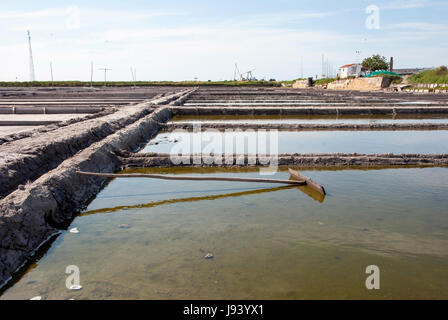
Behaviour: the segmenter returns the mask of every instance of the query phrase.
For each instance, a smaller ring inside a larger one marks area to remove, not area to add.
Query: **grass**
[[[445,84],[448,83],[448,68],[445,66],[441,66],[435,69],[429,70],[428,70],[412,75],[408,78],[409,83],[426,83],[430,84],[435,83]]]
[[[403,82],[403,78],[399,76],[389,76],[387,77],[391,78],[391,84],[401,84]]]
[[[297,78],[299,79],[289,80],[281,81],[282,84],[286,86],[290,87],[297,81],[307,80],[308,79]]]
[[[274,87],[281,86],[281,82],[273,81],[139,81],[135,83],[136,86],[270,86]],[[34,82],[0,82],[0,87],[52,87],[50,86],[59,87],[87,87],[91,85],[90,82],[78,81],[57,81],[53,82],[49,81],[36,81]],[[133,86],[135,82],[121,81],[108,81],[106,86],[121,86],[126,87]],[[100,87],[104,86],[104,82],[98,81],[91,83],[95,87]]]
[[[337,78],[321,78],[323,79],[319,79],[313,82],[315,86],[316,85],[327,84],[333,82],[337,80]]]

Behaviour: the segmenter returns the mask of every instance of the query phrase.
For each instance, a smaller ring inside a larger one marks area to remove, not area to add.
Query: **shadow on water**
[[[38,261],[44,257],[45,255],[49,253],[54,243],[58,238],[61,232],[57,232],[52,236],[42,245],[36,251],[33,256],[28,259],[11,277],[12,278],[3,285],[5,286],[0,287],[0,296],[2,296],[6,291],[12,287],[24,276],[30,272],[38,266]]]
[[[324,201],[325,195],[322,195],[317,192],[309,187],[305,186],[283,186],[285,187],[280,187],[264,189],[259,190],[261,189],[226,194],[214,195],[198,197],[178,198],[159,201],[136,205],[128,206],[118,206],[111,208],[104,208],[87,211],[80,214],[79,216],[83,216],[100,213],[107,213],[119,211],[124,209],[128,209],[149,208],[169,204],[179,203],[186,202],[192,202],[208,200],[213,200],[225,198],[236,197],[258,194],[280,191],[283,190],[294,189],[294,188],[303,192],[315,200],[322,203]]]

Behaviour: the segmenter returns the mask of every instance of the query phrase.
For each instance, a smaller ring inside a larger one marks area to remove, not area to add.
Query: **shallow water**
[[[233,124],[237,123],[266,124],[270,123],[313,124],[335,124],[339,123],[350,124],[387,124],[391,123],[396,124],[421,123],[448,123],[448,117],[433,115],[434,116],[410,117],[360,117],[332,117],[324,116],[320,117],[316,116],[281,116],[277,117],[273,116],[175,116],[170,122],[198,122],[202,123],[219,122],[223,122]]]
[[[47,299],[312,299],[362,299],[369,298],[402,299],[448,298],[448,168],[413,168],[408,169],[356,170],[315,170],[302,172],[325,186],[328,193],[323,202],[315,201],[296,187],[281,187],[256,183],[169,181],[146,179],[116,179],[111,181],[90,204],[83,214],[75,219],[70,228],[78,227],[79,233],[62,232],[47,253],[13,286],[0,299],[28,299],[37,295]],[[183,174],[207,174],[230,176],[259,177],[257,169],[178,169],[150,169],[138,171]],[[380,269],[381,290],[368,291],[365,287],[367,265],[377,265]],[[72,291],[65,287],[67,265],[79,266],[82,290]],[[274,178],[288,178],[288,172],[277,172]],[[203,259],[208,252],[214,254],[214,259]]]
[[[220,132],[210,133],[206,131],[197,133],[182,131],[159,133],[141,152],[153,152],[178,154],[182,153],[186,154],[203,152],[208,153],[214,152],[219,153],[258,153],[263,154],[267,153],[276,154],[274,145],[278,144],[278,153],[350,153],[354,152],[361,153],[448,153],[448,130],[420,131],[296,131],[278,131],[278,137],[274,135],[263,136],[254,131],[246,130],[244,134],[232,132]],[[259,143],[262,147],[257,150]],[[266,150],[262,151],[264,145]]]

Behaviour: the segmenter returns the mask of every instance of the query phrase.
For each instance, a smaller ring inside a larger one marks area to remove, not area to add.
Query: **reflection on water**
[[[278,153],[351,153],[355,152],[360,153],[448,153],[448,130],[420,131],[302,131],[298,132],[288,131],[278,131],[278,141],[274,135],[263,136],[256,131],[245,130],[243,134],[236,132],[218,132],[210,133],[210,131],[198,132],[179,132],[161,133],[144,148],[141,152],[154,152],[178,154],[182,153],[186,154],[203,152],[228,153],[243,153],[237,150],[238,145],[236,138],[246,140],[239,145],[244,146],[244,152],[248,153],[248,145],[255,149],[249,151],[249,153],[258,153],[256,147],[262,140],[262,145],[266,145],[266,150],[274,154],[272,142],[278,142]],[[226,149],[229,143],[234,149]]]
[[[299,116],[301,115],[289,116],[233,116],[226,115],[222,116],[176,116],[170,121],[175,122],[200,122],[204,124],[212,122],[224,122],[233,124],[237,123],[264,124],[270,123],[275,124],[279,123],[298,124],[338,124],[342,123],[347,124],[386,124],[393,123],[397,124],[420,123],[435,123],[439,124],[444,123],[448,123],[448,118],[443,115],[416,115],[408,116],[402,115],[393,117],[391,116],[344,116]]]
[[[2,299],[27,299],[39,295],[46,299],[280,299],[330,298],[343,299],[385,298],[390,299],[415,298],[448,298],[448,168],[414,168],[409,169],[353,170],[306,170],[301,172],[324,186],[329,193],[323,202],[316,201],[293,186],[277,187],[268,184],[201,181],[168,181],[126,178],[112,180],[90,204],[83,214],[76,218],[70,227],[79,229],[79,234],[64,232],[53,244],[50,250],[11,288],[3,294]],[[176,174],[203,174],[229,176],[258,177],[258,169],[186,168],[133,170],[140,172],[156,172]],[[82,290],[72,291],[65,288],[65,267],[76,264],[80,269]],[[381,270],[381,290],[365,290],[365,267],[374,264]],[[286,180],[290,174],[283,169],[272,177]],[[203,259],[208,252],[214,255],[214,259]]]

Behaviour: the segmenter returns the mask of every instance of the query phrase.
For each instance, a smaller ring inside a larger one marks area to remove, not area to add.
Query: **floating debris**
[[[33,297],[29,300],[42,300],[42,297],[40,296],[36,296],[34,297]]]
[[[321,225],[326,225],[322,222],[318,221],[318,224]]]
[[[211,253],[207,253],[204,257],[206,259],[213,259],[214,257],[215,256]]]
[[[76,233],[74,234],[79,233],[79,231],[76,227],[69,230],[70,233]]]
[[[118,228],[124,229],[128,229],[131,228],[129,224],[121,224],[117,226],[119,227]]]

